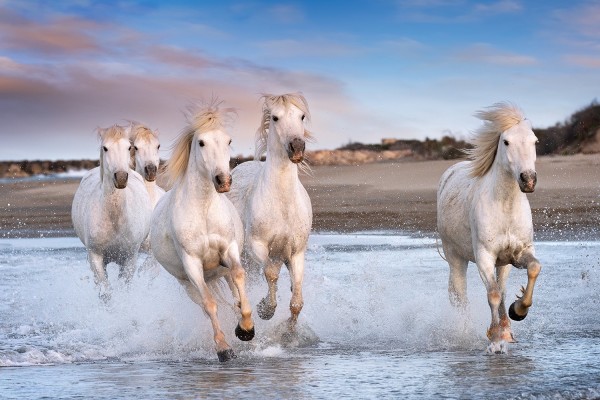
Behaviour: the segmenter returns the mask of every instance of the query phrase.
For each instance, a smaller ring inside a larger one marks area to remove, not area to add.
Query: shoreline
[[[436,192],[439,178],[443,171],[458,160],[439,161],[397,161],[357,165],[313,166],[311,175],[302,175],[301,179],[311,199],[313,207],[313,232],[332,232],[347,233],[371,231],[393,232],[419,237],[436,235]],[[532,209],[535,240],[600,240],[600,155],[575,155],[538,157],[537,168],[539,179],[536,191],[528,196]],[[79,184],[79,179],[69,178],[45,179],[29,179],[0,182],[0,238],[74,236],[70,212],[73,195]]]

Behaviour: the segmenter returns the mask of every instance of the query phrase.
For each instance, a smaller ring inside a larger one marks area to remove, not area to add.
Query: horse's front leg
[[[282,263],[281,261],[274,261],[268,258],[264,266],[264,275],[267,281],[268,287],[268,294],[258,303],[257,310],[260,318],[264,320],[268,320],[272,318],[275,312],[277,305],[277,301],[276,297],[277,293],[277,285]]]
[[[516,267],[521,268],[527,268],[528,281],[525,288],[521,287],[521,296],[517,296],[517,300],[510,305],[509,312],[510,318],[516,321],[522,320],[527,316],[528,310],[532,305],[533,293],[536,280],[541,270],[541,265],[534,255],[532,251],[528,249],[515,264]]]
[[[204,279],[203,266],[200,260],[184,252],[182,259],[184,268],[189,280],[180,280],[180,283],[184,286],[189,297],[197,304],[201,306],[210,319],[212,325],[218,358],[222,363],[236,357],[232,349],[226,341],[217,317],[217,304],[208,287]]]
[[[495,277],[495,263],[496,257],[486,251],[480,251],[477,255],[476,259],[479,272],[482,280],[486,288],[489,306],[491,313],[491,323],[486,336],[491,340],[486,351],[497,354],[506,353],[507,349],[506,341],[502,337],[503,330],[500,321],[500,314],[499,309],[502,299],[502,291]]]
[[[111,292],[106,270],[106,265],[104,261],[104,257],[100,254],[93,251],[88,251],[88,257],[92,271],[94,274],[94,281],[97,286],[99,290],[99,296],[105,303],[109,301],[111,297]]]
[[[282,263],[281,261],[270,260],[268,247],[258,240],[253,240],[251,243],[251,250],[256,261],[263,266],[264,271],[264,275],[268,285],[268,294],[261,300],[257,306],[257,311],[260,318],[264,320],[268,320],[272,318],[275,312],[277,304],[276,298],[277,288],[277,284]]]
[[[243,341],[248,341],[253,339],[255,332],[254,323],[251,316],[252,309],[246,294],[246,273],[241,264],[238,246],[234,242],[227,250],[223,256],[223,264],[230,269],[227,280],[231,288],[238,307],[241,314],[241,318],[235,330],[236,336]]]
[[[501,291],[501,301],[499,307],[500,324],[502,332],[501,335],[502,339],[510,343],[516,342],[515,341],[512,333],[510,320],[507,313],[505,304],[506,290],[506,283],[512,266],[510,264],[496,267],[496,279]]]
[[[292,294],[290,302],[290,309],[291,313],[290,322],[292,326],[297,322],[298,316],[303,307],[303,301],[302,288],[304,272],[305,253],[302,251],[292,256],[287,265],[290,273]]]

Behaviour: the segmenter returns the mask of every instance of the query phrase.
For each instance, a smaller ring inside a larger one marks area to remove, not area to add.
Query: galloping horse
[[[152,130],[143,124],[133,122],[130,127],[129,139],[133,150],[131,158],[131,168],[135,170],[144,178],[144,182],[152,203],[154,208],[158,201],[165,192],[156,182],[160,160],[159,153],[160,145],[157,132]]]
[[[507,343],[514,341],[508,317],[517,321],[525,318],[532,303],[534,284],[541,270],[541,265],[535,256],[531,210],[526,194],[534,191],[537,180],[535,169],[537,139],[531,128],[531,124],[517,107],[509,103],[497,103],[486,110],[477,112],[476,116],[484,121],[484,125],[478,130],[472,139],[473,148],[467,151],[471,160],[458,163],[448,169],[441,177],[437,198],[437,223],[446,259],[450,267],[449,286],[450,299],[453,304],[464,307],[467,303],[466,286],[466,273],[468,262],[475,262],[487,291],[488,302],[491,310],[491,323],[488,333],[490,343],[487,350],[491,353],[506,353]],[[505,304],[505,288],[511,265],[527,269],[528,280],[526,288],[521,288],[521,294],[511,306],[507,315]]]
[[[254,325],[251,315],[251,308],[245,292],[245,272],[240,263],[240,250],[243,245],[243,227],[235,208],[223,193],[230,189],[231,181],[229,166],[231,140],[224,130],[224,121],[230,110],[220,111],[217,103],[188,116],[188,125],[177,140],[166,168],[171,188],[159,201],[152,216],[151,245],[154,256],[163,267],[178,280],[192,300],[202,307],[211,320],[219,361],[227,361],[235,356],[222,331],[217,316],[217,305],[211,289],[218,289],[216,285],[219,278],[224,277],[233,294],[237,311],[242,315],[234,334],[241,340],[248,341],[254,337]]]
[[[245,246],[243,252],[243,259],[254,264],[255,269],[262,267],[268,284],[268,293],[258,305],[258,315],[264,319],[271,319],[277,306],[276,300],[277,282],[282,264],[286,265],[290,273],[292,294],[290,304],[291,316],[289,326],[293,327],[303,306],[302,288],[306,247],[312,224],[312,210],[310,198],[298,177],[298,166],[304,159],[305,141],[312,137],[304,126],[304,122],[310,118],[307,101],[301,94],[286,94],[281,96],[267,95],[263,96],[263,112],[256,139],[255,161],[242,163],[232,171],[233,179],[232,190],[227,194],[238,210],[245,228]],[[258,161],[266,152],[266,162]]]
[[[141,244],[148,234],[152,209],[151,203],[142,178],[138,173],[129,168],[130,154],[130,144],[124,127],[115,125],[105,129],[98,129],[101,141],[100,154],[100,166],[88,171],[82,179],[73,199],[72,208],[72,221],[77,235],[86,247],[90,264],[95,278],[95,283],[99,285],[100,297],[107,301],[110,297],[110,290],[107,278],[106,267],[109,262],[116,262],[120,267],[119,277],[123,277],[129,282],[135,270],[138,252]]]

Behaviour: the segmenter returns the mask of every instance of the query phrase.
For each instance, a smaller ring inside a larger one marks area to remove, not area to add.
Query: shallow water
[[[223,365],[216,360],[210,326],[199,308],[190,301],[174,279],[162,270],[143,272],[128,289],[116,281],[117,267],[108,266],[114,290],[112,302],[106,307],[98,299],[83,247],[77,238],[0,240],[0,398],[206,398],[419,398],[600,398],[600,242],[542,242],[535,245],[543,267],[534,296],[534,305],[525,321],[512,323],[518,343],[510,345],[508,355],[486,355],[489,314],[485,292],[474,265],[468,270],[470,308],[467,318],[458,314],[447,301],[447,267],[436,251],[435,240],[380,233],[348,235],[312,235],[308,252],[304,294],[305,302],[297,338],[290,343],[283,336],[290,295],[288,273],[282,269],[277,312],[271,322],[255,318],[257,335],[253,342],[243,343],[234,337],[235,317],[229,306],[220,308],[223,329],[238,358]],[[511,299],[526,282],[526,272],[513,269],[507,290]],[[260,280],[249,287],[252,305],[257,303],[267,286]]]

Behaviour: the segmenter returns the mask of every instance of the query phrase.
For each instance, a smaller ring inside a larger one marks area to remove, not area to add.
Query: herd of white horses
[[[111,290],[107,276],[107,264],[114,261],[119,267],[119,277],[128,282],[133,278],[139,251],[147,252],[184,287],[191,300],[200,305],[211,321],[218,360],[226,361],[236,357],[219,324],[217,306],[224,297],[215,292],[222,277],[231,291],[239,321],[234,333],[240,340],[250,341],[255,333],[251,306],[246,293],[246,274],[264,274],[268,287],[267,295],[256,305],[261,319],[272,319],[277,305],[277,283],[282,265],[288,267],[291,283],[289,330],[293,331],[303,306],[302,291],[305,255],[312,222],[311,201],[297,174],[304,166],[305,143],[313,137],[304,125],[310,118],[308,103],[301,94],[263,95],[262,115],[256,137],[255,161],[242,163],[230,171],[230,138],[225,129],[234,111],[216,102],[188,113],[186,126],[175,142],[165,168],[167,193],[156,184],[160,146],[157,133],[139,123],[100,129],[100,165],[84,175],[73,200],[72,217],[75,232],[87,249],[88,258],[100,296],[105,302],[110,300]],[[466,273],[468,262],[475,262],[486,288],[491,314],[488,353],[505,353],[508,342],[514,341],[509,318],[522,321],[531,306],[534,285],[541,268],[534,251],[531,210],[525,193],[533,192],[536,182],[536,139],[529,122],[512,103],[498,103],[476,114],[484,124],[473,136],[469,159],[453,165],[441,177],[437,200],[438,229],[446,259],[450,267],[449,290],[451,303],[463,309],[467,308]],[[515,302],[506,311],[505,288],[511,266],[527,269],[528,282]]]

